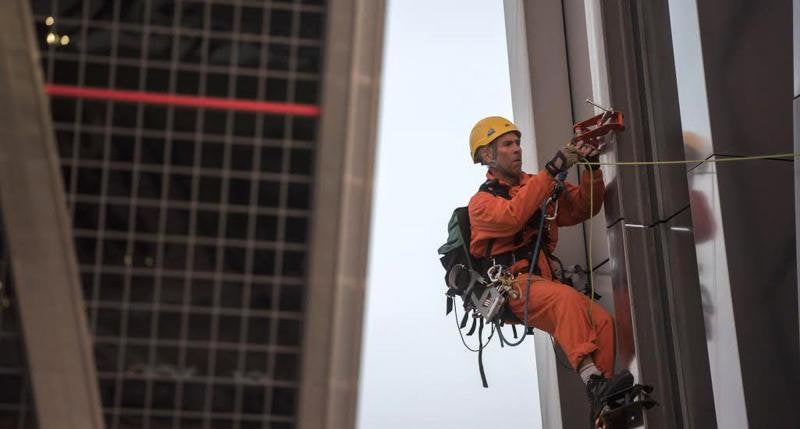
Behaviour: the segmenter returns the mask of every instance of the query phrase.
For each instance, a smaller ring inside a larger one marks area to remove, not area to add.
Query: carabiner
[[[545,219],[549,221],[552,221],[556,219],[558,213],[559,201],[557,200],[556,199],[554,212],[551,216],[545,215]]]

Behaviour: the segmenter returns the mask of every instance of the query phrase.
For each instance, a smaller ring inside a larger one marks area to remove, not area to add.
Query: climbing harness
[[[488,243],[484,258],[476,259],[469,252],[470,235],[469,216],[466,206],[455,209],[448,226],[448,240],[438,251],[442,264],[446,270],[447,298],[446,315],[453,311],[461,339],[467,349],[478,353],[479,369],[483,386],[488,387],[482,357],[483,350],[497,332],[501,346],[516,346],[522,343],[528,335],[533,333],[533,327],[528,325],[528,305],[532,277],[537,271],[538,257],[546,238],[546,222],[554,220],[557,213],[557,201],[564,188],[565,172],[558,175],[550,195],[528,222],[527,226],[536,228],[536,239],[531,249],[520,248],[497,255],[491,255],[492,240]],[[525,289],[521,290],[514,283],[516,277],[509,268],[520,259],[530,260]],[[479,190],[509,200],[508,188],[495,181],[486,181]],[[525,301],[524,318],[520,322],[506,306],[508,299],[518,299],[523,293]],[[478,348],[474,349],[467,344],[462,332],[469,322],[471,314],[472,324],[466,335],[474,335],[477,326]],[[462,298],[464,314],[459,322],[455,304],[455,296]],[[507,339],[501,328],[510,320],[515,340]],[[482,332],[485,324],[490,324],[493,330],[484,344]],[[521,337],[517,335],[516,324],[522,324],[525,329]],[[514,239],[522,245],[524,238],[522,232]],[[554,204],[554,214],[549,216],[548,209]]]

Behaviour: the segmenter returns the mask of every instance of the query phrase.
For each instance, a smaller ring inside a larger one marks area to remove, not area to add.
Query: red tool
[[[598,148],[605,142],[600,138],[613,131],[624,131],[625,127],[623,121],[623,113],[619,111],[615,111],[598,105],[587,98],[586,102],[602,110],[602,113],[580,122],[573,125],[573,131],[575,135],[572,139],[573,144],[579,141],[593,145]]]

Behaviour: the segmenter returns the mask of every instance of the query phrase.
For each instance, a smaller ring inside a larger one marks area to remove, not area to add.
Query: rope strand
[[[744,161],[783,158],[795,158],[800,157],[800,153],[779,153],[781,154],[760,155],[737,157],[729,155],[717,155],[713,154],[708,158],[701,160],[681,160],[627,162],[628,161],[615,162],[590,162],[584,159],[576,164],[585,166],[596,165],[635,166],[633,167],[644,166],[677,165],[712,163]],[[593,277],[594,269],[592,261],[592,249],[593,239],[591,223],[590,221],[593,213],[593,199],[594,177],[592,170],[587,168],[590,172],[589,186],[590,185],[589,217],[586,221],[589,232],[588,237],[588,261],[589,279],[591,292],[588,310],[589,321],[593,326],[592,313],[592,302],[594,302],[595,288]],[[716,156],[728,156],[728,158],[710,158]]]
[[[737,157],[707,159],[701,160],[679,160],[657,161],[631,161],[603,162],[594,162],[582,161],[577,163],[577,165],[607,165],[630,166],[647,166],[670,165],[677,165],[710,163],[729,162],[755,160],[775,158],[795,158],[800,156],[800,153],[780,153],[782,154],[761,155]],[[711,155],[714,156],[731,156],[729,155]]]

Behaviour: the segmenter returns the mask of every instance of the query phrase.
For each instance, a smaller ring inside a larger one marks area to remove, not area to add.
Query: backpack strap
[[[496,179],[492,179],[484,182],[479,188],[479,192],[485,192],[497,197],[503,198],[507,200],[511,199],[508,186],[502,184]],[[536,228],[539,223],[539,217],[542,216],[541,210],[537,209],[534,213],[528,220],[525,225],[527,228]],[[515,234],[513,239],[516,246],[522,245],[524,240],[524,227]],[[493,256],[491,252],[495,241],[495,238],[488,239],[486,251],[483,257],[487,259]],[[545,243],[547,237],[545,236]]]
[[[497,197],[500,197],[508,200],[511,199],[509,192],[509,187],[502,184],[496,179],[492,179],[484,182],[479,188],[479,192],[485,192]],[[490,238],[487,244],[486,251],[484,255],[484,259],[491,257],[491,252],[496,238]]]

